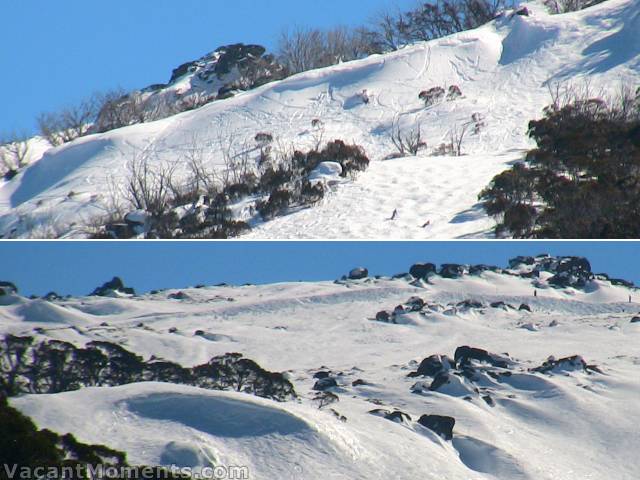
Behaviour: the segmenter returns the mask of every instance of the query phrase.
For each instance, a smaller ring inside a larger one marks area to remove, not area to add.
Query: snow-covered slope
[[[537,3],[528,4],[530,16],[513,15],[512,11],[483,27],[391,53],[301,74],[192,111],[154,122],[89,136],[46,152],[41,160],[11,182],[0,185],[0,233],[16,236],[59,235],[82,236],[84,226],[111,204],[113,187],[126,177],[126,164],[143,151],[153,151],[158,161],[178,165],[178,171],[185,171],[185,155],[195,145],[205,149],[210,168],[223,168],[220,139],[233,137],[237,143],[252,142],[257,132],[270,132],[281,147],[309,148],[315,141],[311,120],[322,119],[325,141],[337,138],[363,145],[373,164],[354,182],[336,186],[318,207],[296,212],[256,226],[248,238],[443,238],[488,236],[494,223],[477,205],[477,193],[498,173],[517,160],[533,145],[526,135],[528,121],[540,117],[542,108],[550,102],[549,85],[566,82],[582,87],[587,81],[594,93],[603,88],[613,94],[621,84],[636,87],[640,65],[640,4],[634,0],[610,0],[582,11],[550,17]],[[419,124],[429,146],[418,157],[382,160],[395,151],[389,136],[394,120],[407,129]],[[485,124],[478,134],[466,134],[462,157],[436,157],[429,154],[450,136],[452,130],[471,120],[472,113],[481,114]],[[417,93],[430,87],[459,85],[463,97],[425,108]],[[367,105],[358,101],[358,94],[366,89],[371,100]],[[396,220],[386,221],[396,209]]]
[[[490,271],[450,279],[435,274],[426,282],[404,277],[305,283],[189,288],[121,298],[85,297],[46,302],[7,296],[0,310],[2,332],[68,341],[78,346],[97,340],[115,342],[144,357],[169,360],[190,367],[227,352],[239,352],[271,371],[285,371],[299,397],[281,403],[241,393],[212,391],[184,385],[142,382],[115,387],[85,388],[71,392],[13,397],[10,403],[32,417],[40,428],[73,433],[80,441],[105,444],[127,452],[130,463],[201,467],[211,465],[248,466],[252,478],[324,478],[531,479],[635,479],[640,473],[635,455],[640,445],[635,419],[640,418],[640,360],[636,349],[640,340],[640,322],[630,322],[640,309],[637,290],[599,279],[590,280],[583,288],[550,288],[548,274],[526,279],[526,270]],[[417,422],[423,414],[454,417],[453,439],[447,440]],[[464,345],[489,350],[483,361],[464,360]],[[318,388],[337,395],[340,400],[318,409]],[[432,363],[421,361],[436,353],[442,372],[424,373]],[[394,311],[391,322],[375,321],[379,311]],[[394,422],[383,416],[397,409],[408,415]],[[557,359],[581,354],[588,367],[578,358],[546,363],[552,354]],[[315,384],[322,375],[336,381],[335,386]],[[531,310],[517,309],[524,302]]]

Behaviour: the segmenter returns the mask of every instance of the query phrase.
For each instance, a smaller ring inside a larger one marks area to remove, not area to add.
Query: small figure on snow
[[[390,218],[388,219],[391,220],[395,220],[395,217],[396,219],[398,213],[396,208],[395,210],[394,208],[394,210]]]
[[[427,220],[422,226],[422,228],[425,228],[430,225],[430,220]]]

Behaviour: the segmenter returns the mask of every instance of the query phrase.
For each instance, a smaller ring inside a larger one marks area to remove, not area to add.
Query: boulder
[[[530,306],[527,304],[523,303],[519,306],[518,310],[521,311],[526,311],[531,312],[532,310]]]
[[[337,383],[335,379],[331,377],[325,377],[327,378],[322,378],[315,382],[314,387],[313,385],[313,390],[320,391],[324,391],[330,388],[337,387]]]
[[[414,278],[419,279],[427,279],[431,275],[436,274],[436,268],[435,264],[431,263],[417,263],[412,265],[409,272]]]
[[[432,355],[422,360],[417,370],[418,375],[435,377],[439,373],[449,369],[450,366],[449,359],[445,357],[441,357],[440,355]]]
[[[348,279],[353,280],[363,279],[368,277],[368,271],[366,268],[362,267],[356,267],[349,272]]]
[[[640,316],[634,316],[630,321],[630,323],[640,323]]]
[[[490,353],[486,350],[467,346],[462,346],[457,348],[454,354],[454,362],[459,368],[469,364],[473,360],[488,363],[496,367],[504,368],[508,368],[510,363],[508,358],[498,355]]]
[[[386,323],[390,323],[391,322],[391,318],[389,313],[385,311],[380,311],[376,313],[376,315],[375,320],[378,321]]]
[[[552,356],[547,359],[541,366],[533,368],[532,371],[543,373],[554,371],[587,371],[589,366],[588,366],[581,355],[574,355],[573,356],[565,357],[558,359],[556,359]]]
[[[454,264],[442,264],[439,273],[440,276],[444,278],[449,278],[453,279],[462,277],[464,274],[466,269],[464,265]]]
[[[413,311],[418,311],[422,310],[425,305],[425,302],[421,298],[416,296],[413,296],[409,298],[405,304],[408,310]]]
[[[446,440],[451,440],[453,437],[453,429],[455,425],[455,419],[449,416],[433,415],[422,415],[418,421],[419,424],[433,431]]]

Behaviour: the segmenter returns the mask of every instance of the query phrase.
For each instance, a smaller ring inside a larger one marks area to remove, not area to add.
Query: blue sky
[[[0,243],[0,279],[15,282],[23,295],[43,295],[52,290],[60,294],[84,295],[116,275],[140,292],[163,288],[182,288],[199,284],[211,285],[222,282],[236,284],[307,280],[334,280],[358,265],[367,267],[371,274],[389,275],[407,271],[413,262],[448,263],[485,263],[506,267],[508,259],[518,255],[535,255],[542,253],[586,256],[591,261],[593,270],[640,283],[640,242],[538,242],[516,241],[484,242],[238,242],[5,242]]]
[[[278,35],[284,27],[302,26],[325,27],[337,25],[361,25],[383,10],[399,8],[404,9],[415,4],[415,0],[253,0],[233,1],[211,0],[111,0],[102,2],[82,0],[1,0],[0,5],[0,133],[15,131],[34,132],[36,115],[43,111],[54,111],[78,101],[96,91],[119,87],[129,90],[168,81],[172,69],[183,63],[197,58],[221,45],[238,42],[263,44],[275,48]]]

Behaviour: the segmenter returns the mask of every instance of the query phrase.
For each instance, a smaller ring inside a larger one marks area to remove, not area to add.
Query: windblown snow
[[[130,464],[171,465],[200,468],[213,465],[247,466],[254,479],[398,478],[539,480],[636,479],[640,473],[635,457],[640,446],[638,394],[640,390],[640,322],[631,322],[640,309],[638,290],[595,277],[582,288],[551,288],[544,273],[536,280],[490,270],[453,279],[434,275],[424,282],[407,276],[326,282],[187,288],[119,298],[85,297],[48,301],[27,299],[11,294],[3,297],[0,318],[3,333],[35,336],[37,340],[59,339],[81,346],[96,340],[114,342],[143,357],[168,360],[189,367],[228,352],[238,352],[270,371],[285,371],[299,397],[282,403],[233,391],[216,391],[168,383],[143,382],[113,387],[93,387],[62,393],[11,397],[11,404],[33,418],[39,427],[75,435],[80,441],[103,444],[127,452]],[[422,425],[421,415],[439,415],[455,418],[451,440]],[[323,391],[337,395],[338,400],[321,409],[316,396]],[[485,350],[489,354],[464,353],[463,345]],[[385,322],[379,311],[391,312]]]
[[[11,181],[0,184],[0,231],[4,236],[25,237],[59,236],[82,237],[95,218],[103,215],[120,195],[128,164],[140,153],[153,151],[159,162],[178,165],[177,171],[185,173],[185,154],[195,145],[207,148],[210,169],[223,169],[220,138],[251,143],[258,132],[270,132],[282,148],[309,149],[318,138],[311,125],[314,118],[323,121],[325,141],[337,138],[362,145],[373,163],[354,181],[336,184],[319,206],[297,211],[269,222],[254,222],[249,238],[407,238],[411,239],[489,237],[495,222],[478,206],[477,195],[494,176],[522,157],[533,146],[526,134],[528,122],[542,115],[542,108],[551,102],[548,87],[557,84],[585,87],[588,83],[592,92],[613,94],[622,85],[637,87],[640,64],[639,20],[640,6],[636,0],[610,0],[582,11],[551,16],[536,2],[527,4],[530,16],[507,14],[480,28],[429,42],[408,46],[396,52],[303,73],[171,118],[86,137],[45,152],[39,160]],[[420,125],[428,147],[416,157],[385,159],[395,151],[389,136],[394,122],[407,129]],[[434,156],[430,153],[472,118],[477,113],[485,125],[476,133],[467,133],[462,144],[463,157]],[[425,108],[417,93],[430,87],[458,85],[463,97]],[[357,97],[365,89],[370,99],[365,105]]]

